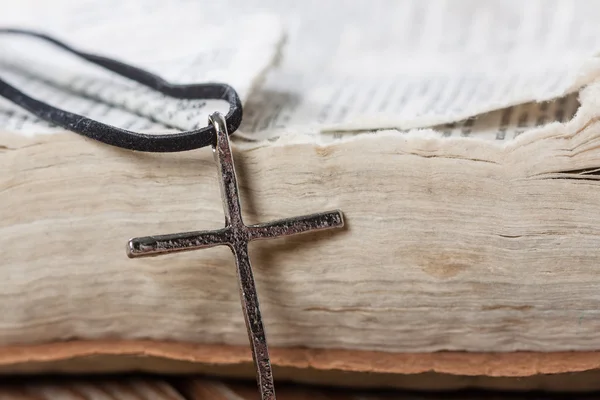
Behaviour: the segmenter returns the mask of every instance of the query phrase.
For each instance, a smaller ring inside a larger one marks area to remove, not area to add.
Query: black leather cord
[[[178,152],[200,148],[214,143],[216,136],[215,128],[210,126],[197,130],[178,133],[150,135],[130,131],[105,124],[83,116],[62,110],[28,96],[6,82],[0,79],[0,95],[20,106],[40,118],[61,127],[107,144],[127,149],[148,152]],[[79,51],[64,43],[44,34],[26,30],[0,28],[0,34],[9,34],[24,35],[41,39],[51,43],[68,52],[171,97],[182,99],[222,99],[229,103],[230,108],[225,118],[230,135],[241,125],[242,115],[242,106],[240,98],[233,88],[225,84],[216,83],[179,85],[170,83],[158,76],[146,71],[106,57]]]

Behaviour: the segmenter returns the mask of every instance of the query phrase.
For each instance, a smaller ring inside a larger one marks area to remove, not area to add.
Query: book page
[[[567,122],[573,118],[580,104],[576,94],[571,94],[552,101],[536,103],[526,103],[487,113],[456,122],[433,127],[434,131],[439,131],[442,137],[470,137],[474,135],[478,139],[497,140],[509,140],[514,139],[528,130],[553,122]]]
[[[185,4],[151,1],[141,3],[133,1],[78,2],[52,1],[52,8],[40,1],[27,0],[8,7],[11,12],[0,16],[0,26],[22,27],[50,34],[80,49],[118,59],[151,71],[174,83],[225,82],[235,87],[243,101],[274,61],[284,38],[283,30],[278,17],[266,13],[254,13],[243,18],[218,21],[205,14],[198,14],[195,6],[187,10]],[[173,99],[83,61],[38,39],[15,35],[0,35],[0,77],[30,96],[71,112],[80,114],[117,126],[138,131],[191,130],[206,126],[208,115],[215,111],[226,112],[228,105],[225,101],[189,100]],[[0,126],[5,130],[29,133],[51,132],[62,129],[54,128],[0,97]]]
[[[460,121],[479,114],[533,101],[546,101],[574,92],[598,76],[599,66],[596,55],[600,45],[600,27],[595,20],[600,4],[589,2],[553,1],[548,2],[490,1],[418,1],[378,2],[323,5],[313,18],[301,19],[295,31],[291,31],[282,66],[269,74],[264,86],[250,99],[243,128],[246,137],[269,137],[291,131],[307,133],[359,131],[388,128],[403,130]],[[298,14],[308,7],[297,7]]]
[[[50,7],[39,1],[25,0],[36,12],[24,12],[19,16],[0,16],[0,23],[22,19],[85,48],[153,69],[168,79],[185,82],[200,82],[220,78],[235,87],[245,100],[244,121],[236,137],[257,141],[289,134],[333,135],[382,129],[407,130],[469,121],[471,117],[521,104],[553,100],[577,91],[599,75],[600,26],[595,17],[600,11],[600,3],[563,0],[533,1],[413,0],[309,1],[277,0],[175,1],[165,5],[155,0],[140,2],[132,0],[70,4],[63,0]],[[81,78],[81,69],[73,68],[67,78],[45,67],[35,70],[29,56],[12,57],[0,64],[0,76],[21,77],[20,85],[34,85],[30,90],[41,93],[35,77],[62,89],[59,100],[76,112],[79,104],[90,117],[133,129],[152,131],[158,129],[189,130],[206,124],[207,109],[224,111],[222,104],[183,104],[146,91],[129,92],[131,84],[107,77],[95,86]],[[0,116],[5,115],[2,126],[22,131],[25,124],[13,115],[25,116],[0,101]],[[495,139],[515,137],[495,133],[501,129],[501,117],[496,126],[487,124],[480,137]],[[276,23],[251,23],[257,13],[268,15],[282,24],[277,32]],[[269,48],[271,57],[270,62],[255,62],[255,56]],[[1,38],[0,51],[15,41]],[[470,136],[479,136],[478,126],[468,127]],[[37,122],[29,121],[29,129],[38,130]],[[165,68],[168,63],[182,68]]]
[[[552,122],[560,122],[565,123],[574,117],[580,105],[577,92],[554,100],[537,103],[533,102],[521,104],[503,109],[481,114],[460,121],[432,126],[427,133],[435,132],[441,137],[446,138],[459,137],[501,141],[515,139],[528,130],[542,126]],[[318,137],[320,143],[329,143],[342,139],[346,139],[356,134],[359,131],[324,131]],[[416,133],[420,128],[412,129],[395,129],[399,134]],[[375,134],[383,130],[375,129],[367,132]],[[243,138],[246,142],[251,143],[253,139]]]

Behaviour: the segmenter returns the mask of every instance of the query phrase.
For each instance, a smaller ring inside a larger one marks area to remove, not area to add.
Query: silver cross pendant
[[[248,242],[255,240],[274,238],[333,228],[340,228],[344,226],[343,216],[339,210],[292,218],[261,224],[246,226],[242,219],[237,182],[225,119],[221,113],[214,113],[209,118],[209,122],[214,126],[216,133],[216,143],[212,146],[218,169],[225,216],[225,227],[219,230],[190,232],[130,239],[127,248],[127,255],[131,258],[152,256],[201,249],[225,244],[231,249],[235,258],[242,306],[257,375],[257,381],[262,400],[276,400],[273,378],[266,339],[253,275],[248,253]]]

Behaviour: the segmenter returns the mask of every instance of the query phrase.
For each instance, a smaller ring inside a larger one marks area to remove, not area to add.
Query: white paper
[[[550,100],[575,91],[599,76],[600,64],[596,55],[600,45],[600,26],[597,22],[600,6],[598,2],[548,1],[467,1],[383,1],[335,3],[307,2],[293,11],[305,12],[311,7],[320,8],[314,17],[300,18],[290,36],[281,67],[271,72],[264,86],[250,98],[242,131],[249,137],[268,137],[287,132],[315,133],[329,131],[366,130],[389,128],[404,130],[462,120],[482,113],[532,101]],[[307,58],[307,48],[320,46],[322,51],[313,50]]]
[[[513,139],[530,129],[538,127],[553,122],[566,122],[573,118],[579,106],[577,94],[572,94],[549,102],[527,103],[483,114],[458,122],[436,126],[434,130],[438,131],[442,137],[475,137],[488,140],[508,140]]]
[[[48,6],[40,1],[28,0],[22,4],[35,4],[36,11],[23,18],[87,48],[132,62],[152,54],[151,46],[142,54],[135,53],[140,45],[138,24],[145,24],[144,33],[155,36],[163,57],[189,61],[195,54],[207,54],[199,20],[214,28],[233,21],[226,32],[236,31],[227,39],[214,42],[212,49],[218,53],[225,46],[238,51],[257,35],[255,29],[234,27],[257,13],[273,15],[282,22],[287,39],[280,51],[277,65],[267,71],[265,81],[250,90],[251,84],[237,83],[235,76],[245,76],[244,82],[256,82],[245,73],[246,63],[228,63],[231,73],[221,75],[247,98],[243,124],[237,136],[259,140],[289,133],[297,134],[372,130],[390,128],[402,131],[414,128],[438,126],[514,105],[554,99],[576,91],[600,75],[600,61],[596,56],[600,46],[600,2],[576,2],[568,0],[488,0],[484,1],[466,0],[359,0],[355,1],[277,0],[175,1],[165,5],[155,0],[145,1],[78,2],[74,5],[59,0]],[[141,123],[140,128],[154,129],[152,118],[166,128],[190,129],[189,121],[203,124],[205,119],[180,107],[178,119],[136,106],[110,100],[118,109],[114,113],[131,110],[144,116],[128,119]],[[487,137],[498,139],[515,135],[495,135],[495,127],[486,124]],[[274,35],[266,40],[273,48],[281,36]],[[186,75],[187,79],[205,80],[207,75]],[[95,110],[89,110],[91,117],[100,117]],[[73,7],[71,14],[59,11]],[[472,136],[478,135],[479,129],[472,129]],[[0,116],[5,106],[0,102]],[[163,74],[169,78],[167,67]]]
[[[235,87],[243,101],[275,59],[284,36],[279,18],[263,13],[255,13],[244,18],[220,21],[203,14],[197,14],[197,7],[187,7],[183,2],[176,8],[169,2],[104,1],[86,4],[55,1],[51,7],[41,2],[26,1],[16,6],[20,14],[13,10],[13,17],[4,15],[0,18],[4,26],[19,16],[25,21],[18,25],[50,33],[80,49],[116,58],[151,71],[174,83],[225,82]],[[87,116],[122,128],[146,131],[185,130],[196,129],[207,124],[207,116],[214,111],[228,111],[225,101],[187,100],[173,99],[83,61],[39,40],[15,35],[2,35],[0,39],[0,77],[31,96],[66,110]],[[0,97],[0,126],[4,129],[25,132],[51,132],[56,130]],[[39,9],[48,11],[39,15]]]

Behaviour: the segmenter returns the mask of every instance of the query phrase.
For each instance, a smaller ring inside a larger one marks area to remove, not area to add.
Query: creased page
[[[281,67],[270,73],[264,87],[250,99],[242,131],[249,137],[257,139],[289,133],[316,133],[326,131],[366,130],[386,128],[409,129],[453,122],[486,112],[528,102],[549,100],[574,92],[597,77],[600,70],[600,62],[596,56],[600,46],[600,26],[596,18],[600,11],[600,3],[563,1],[440,1],[384,1],[332,2],[306,1],[295,7],[284,7],[281,2],[270,2],[272,8],[287,16],[287,25],[292,27]]]
[[[37,0],[25,0],[7,15],[0,16],[0,22],[24,21],[91,50],[111,55],[152,69],[170,79],[186,81],[223,80],[235,87],[246,100],[243,123],[236,136],[256,141],[288,134],[321,134],[327,132],[366,131],[388,128],[402,130],[439,126],[515,105],[555,99],[576,92],[600,74],[600,27],[595,16],[600,15],[600,3],[564,0],[533,1],[507,0],[435,0],[429,1],[407,0],[307,1],[277,0],[172,1],[167,4],[153,0],[141,2],[132,0],[104,2],[86,1],[70,4],[64,0],[47,5]],[[19,61],[2,62],[0,76],[16,76],[19,69],[22,84],[38,89],[40,79],[53,83],[46,89],[54,94],[54,86],[67,89],[60,92],[60,100],[72,108],[82,107],[91,118],[120,122],[122,112],[128,127],[145,130],[166,129],[186,129],[205,124],[205,106],[200,113],[187,103],[167,105],[165,98],[144,92],[134,96],[125,82],[98,81],[98,87],[88,85],[85,76],[71,85],[52,69],[35,70],[26,56]],[[260,79],[237,79],[256,75],[276,47],[279,53],[268,61],[277,63]],[[3,125],[16,130],[39,128],[10,118]],[[496,135],[487,124],[485,138],[507,138],[515,135]],[[257,13],[269,15],[282,26],[258,18]],[[508,118],[521,125],[522,115],[513,112]],[[464,133],[476,135],[478,130],[468,122]],[[12,110],[6,103],[0,103],[0,113]],[[224,110],[210,103],[211,110]],[[102,108],[91,107],[101,100]],[[282,29],[288,37],[282,43]],[[3,39],[1,50],[9,40]]]
[[[234,86],[244,102],[253,87],[259,83],[276,58],[284,36],[283,28],[277,16],[266,13],[254,13],[238,18],[218,19],[209,14],[199,14],[197,7],[183,3],[118,1],[106,2],[77,2],[55,1],[47,4],[33,0],[11,4],[10,12],[0,17],[0,26],[22,27],[51,34],[82,50],[109,56],[148,70],[174,83],[222,82]],[[90,117],[122,128],[145,131],[186,130],[197,129],[207,124],[207,116],[214,111],[228,111],[225,101],[183,100],[173,99],[83,61],[39,40],[16,35],[0,35],[0,77],[29,95],[63,109]],[[0,97],[0,125],[3,130],[31,133],[50,132],[56,130]]]

